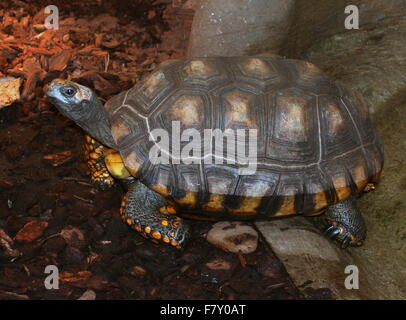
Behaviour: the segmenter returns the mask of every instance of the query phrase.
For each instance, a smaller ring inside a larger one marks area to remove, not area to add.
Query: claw
[[[324,231],[326,232],[324,232],[327,237],[332,238],[336,237],[337,235],[341,233],[341,230],[338,228],[334,226],[331,226]]]
[[[341,248],[344,249],[348,247],[351,241],[351,238],[350,237],[346,237],[343,241],[341,245]]]

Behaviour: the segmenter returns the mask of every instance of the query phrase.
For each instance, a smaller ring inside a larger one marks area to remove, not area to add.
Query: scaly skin
[[[91,182],[100,189],[105,190],[109,188],[115,184],[114,179],[109,172],[106,166],[105,161],[105,152],[109,149],[104,146],[89,136],[86,136],[85,152],[85,157],[86,161],[91,173]]]
[[[356,201],[354,197],[351,197],[327,208],[325,215],[325,218],[329,226],[325,231],[327,237],[334,239],[340,243],[342,248],[345,248],[349,245],[358,246],[362,245],[366,237],[366,227],[365,222],[360,212],[356,206]]]
[[[137,181],[130,185],[129,189],[122,202],[120,211],[122,219],[135,230],[139,232],[143,237],[151,239],[155,242],[159,242],[172,245],[177,248],[181,248],[185,243],[189,235],[189,228],[182,219],[176,216],[173,206],[166,206],[166,201],[163,197],[140,182]]]

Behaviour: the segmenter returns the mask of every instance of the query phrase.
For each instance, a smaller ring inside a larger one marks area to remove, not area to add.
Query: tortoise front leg
[[[361,246],[366,238],[366,233],[367,231],[365,222],[360,212],[356,206],[356,201],[354,197],[351,197],[327,208],[325,216],[329,226],[325,231],[325,233],[329,238],[333,238],[341,243],[341,247],[345,249],[348,245]]]
[[[123,220],[134,229],[146,238],[150,238],[155,242],[159,241],[180,248],[184,245],[189,235],[189,227],[182,219],[174,215],[174,208],[170,206],[166,206],[166,201],[161,195],[150,189],[140,182],[138,181],[130,185],[129,189],[122,202],[120,212]]]
[[[87,135],[86,137],[85,152],[85,158],[87,162],[87,165],[90,170],[91,174],[91,183],[103,190],[107,189],[114,185],[114,179],[109,172],[106,166],[105,161],[105,157],[106,151],[110,151],[113,150],[106,147]]]

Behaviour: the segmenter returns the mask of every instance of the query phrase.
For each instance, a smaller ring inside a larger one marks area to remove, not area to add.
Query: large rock
[[[365,195],[359,201],[359,208],[364,214],[368,229],[367,241],[363,247],[348,250],[362,264],[369,278],[374,279],[376,285],[386,297],[406,299],[406,201],[405,196],[406,182],[406,152],[405,148],[406,132],[405,124],[406,120],[406,8],[404,0],[364,0],[352,1],[360,7],[360,30],[344,30],[342,26],[343,11],[346,1],[323,2],[324,8],[319,5],[315,11],[310,14],[309,9],[302,8],[300,21],[295,21],[290,33],[293,39],[298,39],[286,44],[298,57],[311,61],[352,90],[358,90],[362,93],[369,105],[375,127],[382,140],[385,150],[385,163],[381,182],[376,191]],[[312,24],[305,24],[304,17],[316,14]],[[321,28],[320,23],[326,23],[327,28]],[[322,20],[327,18],[330,22]]]
[[[225,56],[233,56],[254,54],[266,51],[277,53],[284,39],[289,26],[294,2],[293,0],[202,0],[197,8],[193,22],[188,51],[188,57]]]
[[[301,1],[296,9],[300,11],[288,35],[293,40],[286,43],[283,52],[290,57],[305,59],[312,62],[350,89],[359,90],[368,102],[375,126],[383,142],[385,150],[385,163],[381,182],[376,191],[365,195],[358,202],[359,209],[363,212],[368,228],[368,236],[364,246],[359,248],[350,248],[344,253],[338,253],[340,260],[336,265],[335,276],[327,275],[324,271],[318,274],[318,280],[313,282],[314,287],[325,285],[335,292],[337,298],[351,298],[340,289],[340,282],[335,279],[342,277],[342,259],[349,254],[352,262],[362,269],[360,276],[367,282],[361,285],[358,294],[360,298],[379,299],[406,299],[406,213],[405,190],[406,172],[405,168],[406,158],[405,144],[406,132],[406,48],[405,44],[406,32],[406,8],[403,0],[392,0],[388,1],[368,0],[352,1],[360,7],[360,30],[344,30],[344,8],[348,1],[337,1],[315,2],[311,0],[304,5]],[[260,231],[272,233],[266,236],[279,258],[283,260],[294,281],[300,282],[311,270],[328,268],[332,272],[331,267],[325,258],[331,255],[330,249],[317,248],[323,260],[309,259],[307,264],[302,264],[303,254],[290,255],[287,263],[285,243],[283,247],[275,238],[273,231],[276,226],[271,223],[260,226]],[[307,235],[302,237],[300,247],[293,241],[292,246],[296,249],[301,248],[304,255],[309,246],[315,247],[308,240],[313,237]],[[300,233],[306,224],[303,218],[297,218],[302,223],[294,223],[291,229],[292,238],[296,231]],[[332,278],[330,282],[325,282],[326,277]],[[300,270],[300,265],[305,266],[305,270]],[[372,291],[370,284],[377,289]]]
[[[307,0],[296,1],[292,20],[290,4],[282,17],[292,22],[285,41],[281,45],[279,36],[264,27],[262,36],[271,46],[236,46],[234,41],[228,41],[227,29],[231,39],[239,37],[244,40],[236,43],[248,44],[247,40],[256,39],[257,30],[234,20],[221,19],[211,26],[206,38],[199,36],[191,39],[189,54],[193,56],[260,54],[266,52],[278,52],[286,57],[309,60],[349,88],[361,92],[369,104],[376,128],[385,146],[385,164],[381,182],[376,191],[367,194],[359,200],[358,206],[363,213],[369,230],[367,240],[363,247],[340,250],[327,240],[310,224],[302,217],[283,220],[255,223],[306,297],[306,290],[328,290],[333,298],[344,299],[406,299],[406,205],[404,196],[406,187],[406,154],[405,147],[406,127],[406,47],[404,43],[406,36],[406,7],[403,0],[355,0],[350,3],[345,0],[329,1]],[[345,30],[344,23],[346,16],[344,9],[348,4],[357,5],[360,10],[360,30]],[[344,286],[345,275],[344,270],[348,264],[356,265],[360,272],[360,290],[347,290]],[[197,29],[209,26],[195,22],[192,36],[197,35]],[[239,16],[241,12],[241,6],[230,6],[227,10],[235,10]],[[202,20],[198,10],[196,18]],[[206,35],[204,29],[200,35]]]
[[[370,111],[373,115],[386,101],[406,88],[406,48],[405,44],[406,34],[406,8],[404,0],[355,0],[350,3],[346,0],[328,1],[309,0],[307,1],[298,1],[295,10],[294,19],[289,31],[288,38],[284,43],[281,53],[288,57],[308,60],[314,63],[334,78],[340,81],[349,87],[360,91],[370,106]],[[359,8],[359,29],[347,30],[344,26],[344,21],[348,15],[344,13],[345,7],[350,4],[355,5]]]

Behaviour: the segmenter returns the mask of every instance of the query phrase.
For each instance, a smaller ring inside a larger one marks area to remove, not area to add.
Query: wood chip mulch
[[[0,110],[0,299],[275,299],[301,299],[281,263],[261,240],[256,253],[242,256],[223,252],[206,242],[205,236],[212,224],[205,222],[192,221],[193,236],[185,250],[178,250],[146,241],[119,219],[119,204],[124,191],[120,184],[107,191],[98,191],[89,182],[88,172],[82,155],[84,135],[75,124],[61,115],[44,97],[43,86],[54,78],[69,78],[94,88],[101,97],[106,99],[132,86],[159,63],[168,59],[184,57],[193,14],[194,1],[171,1],[167,0],[145,1],[92,0],[52,1],[60,8],[60,28],[56,30],[45,30],[43,9],[49,3],[42,1],[0,0],[0,77],[22,78],[21,99],[12,105]],[[45,289],[45,268],[49,265],[57,266],[60,273],[60,283],[58,291]]]

